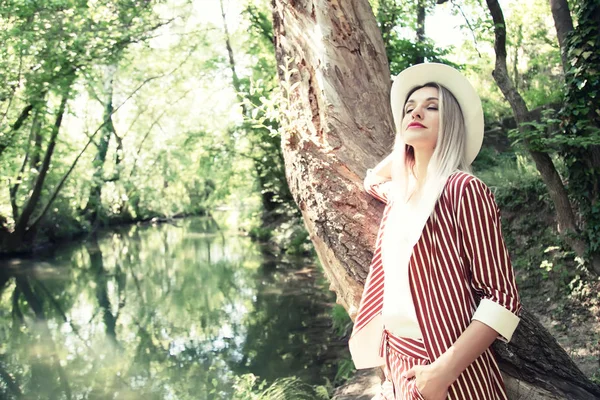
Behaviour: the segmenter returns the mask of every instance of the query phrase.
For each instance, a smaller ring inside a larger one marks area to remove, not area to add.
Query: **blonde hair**
[[[466,159],[465,149],[466,145],[466,129],[463,114],[458,102],[452,93],[445,87],[433,82],[415,88],[406,96],[405,103],[415,91],[425,87],[432,87],[438,89],[439,126],[437,142],[428,166],[426,181],[423,183],[421,193],[425,193],[427,197],[435,203],[439,197],[447,179],[454,171],[459,170],[471,173],[470,166]],[[396,138],[394,146],[394,151],[399,153],[396,158],[392,171],[392,176],[398,185],[400,192],[407,196],[409,173],[413,173],[415,161],[413,148],[402,141],[402,120],[405,115],[403,103],[402,118],[396,122]]]

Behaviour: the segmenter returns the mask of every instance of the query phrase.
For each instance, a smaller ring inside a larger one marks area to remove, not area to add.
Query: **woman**
[[[509,341],[518,323],[521,307],[511,264],[502,238],[498,209],[491,192],[484,183],[469,173],[469,167],[479,151],[483,137],[483,114],[479,97],[465,77],[449,66],[431,63],[413,66],[400,73],[392,85],[391,104],[397,135],[393,152],[372,170],[368,171],[365,183],[366,191],[386,204],[377,239],[375,252],[350,341],[350,349],[357,369],[385,365],[386,380],[377,399],[486,399],[507,399],[502,377],[489,345],[496,339]]]

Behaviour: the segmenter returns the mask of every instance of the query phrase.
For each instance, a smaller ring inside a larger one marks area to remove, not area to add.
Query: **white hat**
[[[396,129],[401,127],[402,111],[408,95],[412,90],[431,82],[437,83],[448,89],[458,101],[463,114],[467,135],[465,149],[467,163],[471,164],[479,152],[483,141],[484,121],[481,101],[473,86],[459,71],[447,65],[436,63],[424,63],[412,66],[402,71],[394,80],[391,91],[391,106]]]

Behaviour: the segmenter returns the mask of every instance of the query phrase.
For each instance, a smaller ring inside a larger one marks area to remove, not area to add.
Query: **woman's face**
[[[438,89],[434,87],[424,87],[412,92],[404,106],[404,116],[402,122],[402,129],[403,139],[405,143],[412,146],[416,149],[425,150],[433,150],[437,142],[439,127],[439,98]]]

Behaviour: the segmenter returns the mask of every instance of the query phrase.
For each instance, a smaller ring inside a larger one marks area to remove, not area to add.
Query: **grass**
[[[234,385],[236,391],[233,400],[324,400],[329,399],[329,390],[324,386],[312,386],[295,377],[280,378],[268,387],[265,388],[266,385],[264,381],[258,382],[257,377],[252,374],[246,374],[239,377]]]

